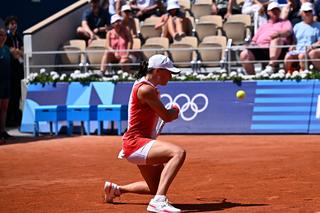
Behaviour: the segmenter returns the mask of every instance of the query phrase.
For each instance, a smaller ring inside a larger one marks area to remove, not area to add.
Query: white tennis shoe
[[[181,210],[172,206],[169,202],[167,198],[161,200],[155,200],[153,197],[149,203],[148,207],[147,208],[148,211],[153,212],[161,213],[165,212],[172,213],[180,213],[181,211]]]
[[[116,197],[119,197],[121,193],[120,190],[119,186],[117,184],[106,181],[104,187],[104,192],[105,194],[104,199],[105,197],[105,202],[109,203],[113,203],[113,199]]]

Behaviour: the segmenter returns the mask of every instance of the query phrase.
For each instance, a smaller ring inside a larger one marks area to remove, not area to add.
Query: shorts
[[[248,50],[250,50],[254,56],[256,61],[265,60],[270,60],[269,52],[269,48],[251,48],[253,49],[248,48]],[[280,55],[278,59],[279,60],[284,59],[286,52],[287,54],[288,48],[282,48]]]
[[[134,164],[141,165],[146,165],[146,160],[149,152],[152,146],[155,142],[155,140],[152,140],[146,144],[142,147],[140,148],[129,156],[127,158],[128,161]],[[124,158],[124,154],[122,149],[117,157],[121,159]]]

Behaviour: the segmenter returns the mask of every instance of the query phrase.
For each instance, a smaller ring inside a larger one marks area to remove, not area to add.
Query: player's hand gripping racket
[[[160,118],[159,119],[159,120],[156,127],[156,137],[157,137],[161,134],[162,130],[166,123],[165,121]],[[179,112],[180,111],[179,106],[175,104],[174,104],[170,107],[168,108],[172,108],[175,109]]]

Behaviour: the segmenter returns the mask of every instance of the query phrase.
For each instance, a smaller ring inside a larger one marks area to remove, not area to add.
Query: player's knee
[[[175,151],[174,155],[181,161],[184,161],[186,157],[186,151],[182,148],[180,148],[176,150]]]

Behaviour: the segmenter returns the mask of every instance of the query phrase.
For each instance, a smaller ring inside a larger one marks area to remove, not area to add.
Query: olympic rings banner
[[[180,115],[178,119],[165,125],[162,133],[183,134],[233,134],[296,133],[312,134],[316,133],[320,133],[320,84],[318,80],[290,81],[277,81],[265,80],[257,81],[243,82],[239,85],[232,82],[171,82],[165,87],[159,87],[161,95],[161,100],[167,107],[174,103],[180,105]],[[95,82],[85,86],[75,82],[73,83],[59,83],[55,86],[49,84],[44,86],[40,85],[29,85],[27,93],[27,98],[24,105],[23,118],[21,128],[21,132],[30,132],[33,130],[34,115],[34,107],[41,105],[64,105],[87,104],[91,105],[102,104],[128,104],[130,92],[133,82],[120,82],[115,84],[104,82]],[[240,88],[246,92],[246,97],[242,100],[238,100],[235,94]],[[48,132],[48,127],[43,124],[41,132]],[[94,132],[97,125],[92,121],[91,132]],[[60,127],[66,124],[62,123]],[[125,121],[123,125],[127,125]]]

